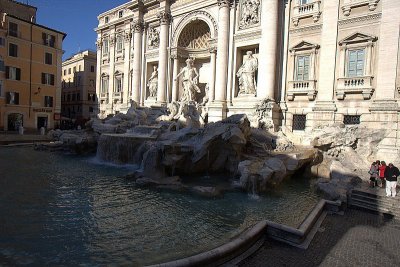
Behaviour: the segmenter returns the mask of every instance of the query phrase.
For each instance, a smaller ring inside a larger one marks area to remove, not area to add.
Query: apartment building
[[[36,130],[42,127],[49,128],[58,127],[61,111],[61,83],[62,43],[67,34],[36,23],[36,7],[9,0],[0,0],[0,51],[0,129],[11,131],[15,131],[21,126],[29,130]]]
[[[87,50],[78,53],[69,58],[62,63],[62,93],[61,97],[62,117],[68,118],[72,120],[77,124],[82,125],[85,121],[89,120],[92,115],[98,115],[93,112],[96,110],[96,52],[94,51]]]

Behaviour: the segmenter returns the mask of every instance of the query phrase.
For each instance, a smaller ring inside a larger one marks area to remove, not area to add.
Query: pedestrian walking
[[[384,174],[386,181],[386,196],[390,196],[395,197],[396,195],[397,177],[398,177],[400,173],[398,168],[396,167],[391,163],[389,163],[385,170],[385,174]]]

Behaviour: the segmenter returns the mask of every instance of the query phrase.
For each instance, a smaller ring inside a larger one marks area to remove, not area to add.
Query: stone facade
[[[62,64],[62,93],[61,97],[62,111],[62,116],[72,119],[78,120],[81,125],[84,121],[89,120],[91,116],[95,115],[95,110],[97,110],[96,99],[96,52],[88,50],[80,52],[65,60]]]
[[[400,66],[399,61],[399,24],[400,2],[387,0],[294,0],[290,1],[250,0],[231,1],[227,0],[178,0],[142,1],[134,0],[99,15],[98,36],[97,92],[99,96],[99,109],[102,116],[128,110],[130,99],[144,106],[164,106],[168,103],[179,100],[183,92],[182,83],[176,77],[184,66],[187,58],[194,59],[194,65],[199,72],[197,102],[201,102],[208,88],[208,121],[216,121],[237,113],[245,113],[251,117],[257,104],[266,99],[273,100],[270,116],[275,128],[293,132],[299,143],[304,143],[310,132],[332,123],[357,124],[370,128],[391,128],[392,132],[385,141],[381,151],[392,151],[396,155],[400,143],[398,131]],[[251,83],[251,90],[241,90],[244,81],[240,71],[248,59],[248,50],[257,61],[247,77],[256,79]],[[156,98],[150,96],[148,83],[156,66],[158,77]],[[121,42],[122,37],[123,50],[118,47]]]

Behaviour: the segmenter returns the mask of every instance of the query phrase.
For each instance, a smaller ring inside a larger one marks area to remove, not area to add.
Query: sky
[[[102,13],[113,8],[130,1],[131,0],[16,0],[19,2],[37,7],[37,15],[36,22],[53,29],[66,33],[67,35],[63,42],[63,49],[65,52],[62,59],[65,59],[78,52],[88,49],[96,50],[95,44],[97,36],[93,29],[98,25],[97,16]]]

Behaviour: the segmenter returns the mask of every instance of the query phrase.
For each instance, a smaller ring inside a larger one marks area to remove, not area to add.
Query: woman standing
[[[379,167],[376,162],[373,162],[370,167],[370,169],[368,173],[370,174],[370,185],[371,187],[375,187],[377,184],[378,175]]]
[[[385,186],[385,179],[384,172],[385,174],[386,165],[385,161],[381,161],[379,165],[379,176],[380,180],[379,178],[381,185],[380,183],[380,187],[384,188]]]

